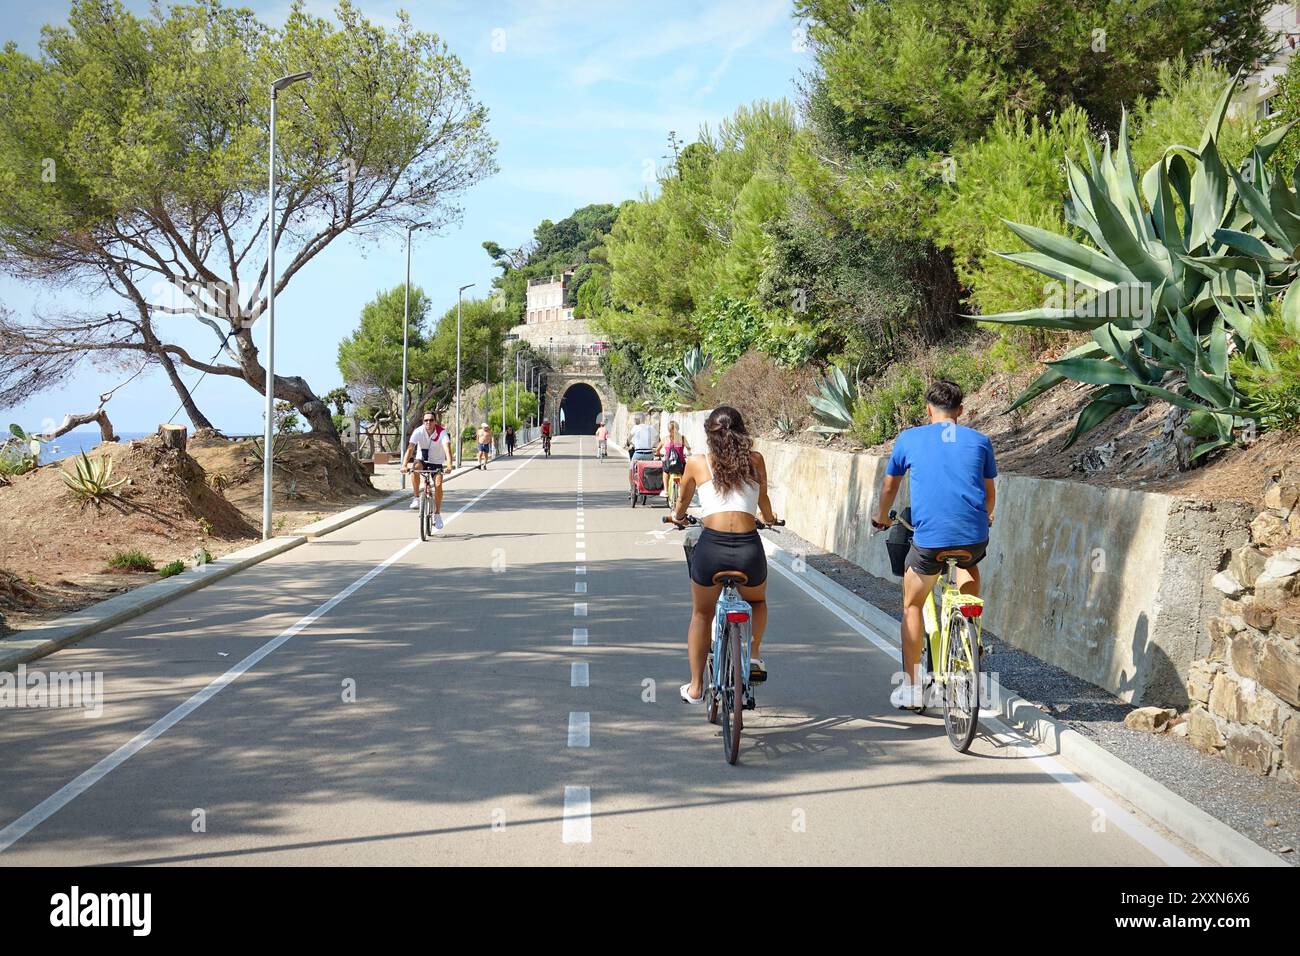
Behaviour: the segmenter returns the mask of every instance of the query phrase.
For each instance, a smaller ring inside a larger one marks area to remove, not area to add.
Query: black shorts
[[[988,542],[984,541],[976,544],[956,545],[943,548],[921,548],[912,543],[905,560],[905,566],[922,575],[934,575],[942,573],[946,567],[946,563],[935,559],[940,552],[957,550],[969,552],[971,558],[958,562],[958,567],[964,569],[972,568],[984,558]]]
[[[713,586],[713,575],[720,571],[740,571],[747,576],[746,586],[758,586],[766,581],[768,570],[766,556],[761,539],[757,530],[745,532],[725,532],[704,528],[691,553],[689,568],[691,580],[702,586]]]
[[[440,463],[432,463],[417,459],[415,464],[418,471],[431,475],[440,475],[444,470],[444,464]]]

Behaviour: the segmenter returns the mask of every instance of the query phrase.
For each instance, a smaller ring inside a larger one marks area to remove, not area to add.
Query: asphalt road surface
[[[664,531],[662,502],[629,508],[624,460],[596,461],[594,438],[560,437],[547,459],[536,445],[447,484],[443,513],[449,522],[433,541],[419,544],[415,513],[393,507],[32,664],[33,669],[103,673],[103,713],[37,708],[6,710],[0,720],[0,864],[693,864],[697,863],[1103,865],[1195,864],[1204,858],[1020,739],[990,730],[963,756],[950,749],[940,717],[899,712],[887,704],[897,660],[775,568],[769,578],[770,624],[763,651],[771,675],[746,723],[739,766],[727,766],[717,728],[681,701],[689,596],[679,534]]]

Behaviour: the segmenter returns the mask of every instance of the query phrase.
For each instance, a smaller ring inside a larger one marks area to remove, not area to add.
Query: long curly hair
[[[704,423],[710,457],[710,463],[715,487],[723,494],[740,489],[745,483],[758,483],[758,476],[752,460],[752,441],[739,411],[733,407],[723,405],[715,408]]]

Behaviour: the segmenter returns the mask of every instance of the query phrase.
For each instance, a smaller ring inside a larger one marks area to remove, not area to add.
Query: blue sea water
[[[89,453],[101,443],[99,428],[91,430],[74,430],[63,435],[51,442],[41,445],[40,464],[46,464],[64,459],[78,454],[84,451]],[[118,438],[124,443],[131,440],[145,437],[152,433],[130,432],[118,432]]]

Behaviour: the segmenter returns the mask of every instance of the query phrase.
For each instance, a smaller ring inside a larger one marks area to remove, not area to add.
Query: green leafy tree
[[[413,29],[405,13],[391,30],[368,20],[347,0],[338,3],[334,22],[314,16],[295,0],[282,28],[267,27],[248,11],[205,0],[135,16],[118,0],[74,0],[66,26],[45,29],[37,58],[8,45],[0,55],[0,251],[4,271],[23,279],[118,294],[124,310],[109,316],[45,316],[0,324],[0,354],[23,355],[56,369],[84,356],[144,358],[164,369],[195,426],[210,425],[179,376],[182,367],[241,380],[261,392],[266,376],[252,332],[266,305],[265,187],[270,82],[283,74],[309,69],[315,78],[284,90],[278,100],[277,135],[280,193],[274,228],[279,255],[276,291],[280,292],[323,250],[345,234],[363,240],[385,234],[396,223],[427,219],[440,227],[459,218],[454,198],[495,170],[485,108],[474,99],[467,70],[438,36]],[[328,408],[299,376],[277,375],[274,396],[296,407],[315,431],[336,434]],[[213,353],[197,355],[171,337],[181,315],[211,331]]]

